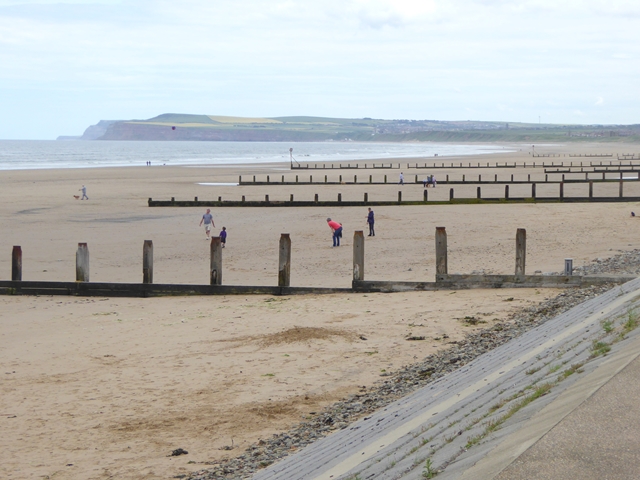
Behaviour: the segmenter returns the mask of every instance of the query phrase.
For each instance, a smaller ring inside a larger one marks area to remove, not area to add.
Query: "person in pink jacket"
[[[340,239],[342,236],[342,224],[332,220],[331,218],[327,218],[327,222],[332,231],[333,235],[333,247],[341,246],[340,245]]]

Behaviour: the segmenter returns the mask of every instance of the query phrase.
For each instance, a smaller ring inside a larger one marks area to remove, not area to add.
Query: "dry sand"
[[[554,296],[558,291],[520,289],[283,297],[247,296],[134,299],[46,297],[0,297],[0,358],[2,379],[0,448],[3,452],[0,478],[126,479],[167,478],[203,468],[202,462],[239,454],[249,444],[285,428],[322,407],[380,379],[383,370],[389,372],[420,359],[471,331],[504,319],[517,308]],[[9,279],[11,245],[22,245],[24,280],[74,280],[77,242],[89,243],[92,281],[140,282],[143,240],[153,239],[156,283],[207,283],[209,248],[199,224],[203,208],[148,208],[146,198],[264,198],[312,198],[315,192],[323,198],[361,199],[364,191],[372,198],[394,198],[401,187],[405,198],[422,198],[422,185],[352,186],[201,186],[198,182],[233,182],[240,175],[294,176],[284,164],[234,167],[167,167],[1,172],[0,206],[0,271]],[[573,257],[575,266],[636,247],[640,222],[629,215],[638,204],[560,204],[376,207],[376,238],[366,240],[366,278],[383,280],[434,280],[434,226],[445,226],[449,235],[449,272],[512,273],[516,228],[527,228],[527,272],[562,270],[564,258]],[[224,254],[223,284],[271,285],[277,282],[277,251],[280,232],[292,234],[292,285],[349,287],[351,279],[351,238],[354,230],[366,229],[364,207],[334,208],[215,208],[216,231],[226,225],[229,235]],[[549,153],[631,152],[636,146],[613,145],[548,146]],[[332,249],[327,216],[345,224],[344,248]],[[525,148],[515,153],[480,157],[471,161],[532,161]],[[85,183],[90,201],[77,201],[72,197]],[[625,195],[640,195],[640,182],[625,185]],[[448,197],[448,187],[429,190],[430,198]],[[475,316],[488,323],[470,327],[463,318]],[[190,451],[187,456],[167,457],[176,447]],[[465,172],[438,170],[435,175],[460,175]],[[406,341],[409,334],[427,337],[425,341]],[[499,175],[523,174],[512,169],[498,171]],[[338,172],[312,172],[338,178]],[[415,171],[405,172],[405,179],[412,179]],[[398,170],[383,172],[396,178]],[[220,450],[233,443],[235,450]]]

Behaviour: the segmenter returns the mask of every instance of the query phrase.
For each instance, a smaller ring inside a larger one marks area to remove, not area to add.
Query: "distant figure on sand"
[[[206,239],[210,239],[211,228],[216,226],[215,225],[213,221],[213,218],[210,212],[210,209],[207,209],[200,222],[199,226],[202,226],[204,222],[204,226],[206,235]]]
[[[428,188],[429,186],[433,186],[435,189],[436,184],[436,180],[434,175],[430,175],[425,179],[423,181],[423,186],[424,188]]]
[[[399,183],[400,185],[404,185],[404,177],[402,171],[399,176]]]
[[[226,240],[227,236],[226,227],[224,227],[223,225],[222,230],[219,234],[220,239],[222,246],[222,248],[225,248]]]
[[[333,243],[333,247],[340,246],[340,239],[342,236],[342,224],[332,220],[331,218],[327,218],[327,222],[329,226],[332,231]]]
[[[369,227],[369,235],[367,236],[375,236],[374,225],[374,213],[370,207],[368,208],[367,223]]]
[[[82,185],[81,189],[78,190],[82,192],[82,196],[81,200],[87,199],[87,200],[89,199],[87,195],[86,194],[86,189],[85,185]]]

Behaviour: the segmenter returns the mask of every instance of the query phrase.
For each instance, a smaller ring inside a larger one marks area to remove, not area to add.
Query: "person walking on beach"
[[[404,185],[404,177],[402,172],[400,172],[399,179],[399,183],[400,185]]]
[[[82,196],[81,200],[87,199],[87,200],[89,199],[86,193],[86,189],[85,185],[82,185],[81,189],[78,190],[82,192]]]
[[[332,220],[331,218],[327,218],[327,222],[329,226],[332,231],[333,237],[333,247],[337,247],[340,246],[340,239],[342,236],[342,224]]]
[[[369,206],[368,211],[367,221],[369,228],[369,235],[367,236],[375,236],[374,225],[374,213],[373,211]]]
[[[227,236],[226,227],[224,227],[223,225],[222,230],[219,234],[220,239],[222,246],[222,248],[225,248],[226,240]]]
[[[212,215],[211,216],[210,209],[207,209],[200,222],[199,226],[202,226],[204,222],[204,226],[207,240],[210,239],[211,228],[215,226]]]

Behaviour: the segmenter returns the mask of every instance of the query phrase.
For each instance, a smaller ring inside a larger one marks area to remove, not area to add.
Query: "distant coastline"
[[[283,142],[313,142],[336,141],[378,142],[446,142],[451,143],[474,142],[505,142],[528,143],[555,142],[613,142],[640,143],[640,125],[566,125],[481,121],[393,120],[366,118],[354,119],[300,116],[290,117],[257,118],[166,113],[146,120],[102,120],[96,124],[89,126],[81,136],[60,136],[57,140],[169,141]]]

